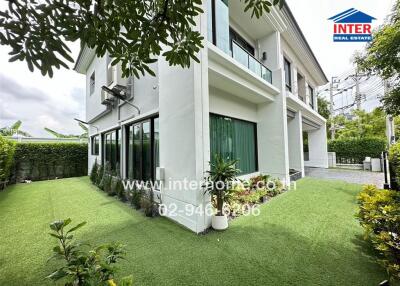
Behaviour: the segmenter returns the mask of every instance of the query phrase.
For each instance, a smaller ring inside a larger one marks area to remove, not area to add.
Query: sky
[[[37,71],[31,73],[24,62],[8,62],[8,47],[0,46],[0,127],[8,126],[19,119],[23,122],[21,129],[30,133],[35,136],[50,136],[43,128],[47,127],[61,133],[72,134],[78,134],[82,131],[73,118],[85,119],[85,77],[70,69],[55,70],[54,78],[44,77]],[[377,18],[373,26],[381,24],[396,0],[288,0],[287,1],[296,19],[328,78],[342,74],[352,67],[350,60],[355,50],[359,50],[364,47],[364,43],[336,43],[332,42],[333,27],[328,18],[350,8],[355,8]],[[79,52],[79,43],[71,44],[73,58],[76,58]],[[4,9],[5,0],[0,0],[0,9]]]

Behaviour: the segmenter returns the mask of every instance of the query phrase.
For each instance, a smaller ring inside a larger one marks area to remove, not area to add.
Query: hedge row
[[[87,175],[88,150],[87,144],[71,143],[17,143],[15,148],[14,163],[12,170],[11,179],[12,182],[20,182],[24,180],[30,180],[34,181],[70,177],[83,176]]]
[[[0,190],[4,187],[6,180],[7,182],[10,174],[10,172],[13,161],[15,149],[15,143],[6,139],[1,136],[0,137]]]
[[[343,139],[331,140],[328,143],[328,152],[336,152],[336,157],[341,158],[348,159],[360,163],[366,158],[364,157],[380,158],[382,152],[386,150],[386,140],[381,138],[351,138],[347,139]]]

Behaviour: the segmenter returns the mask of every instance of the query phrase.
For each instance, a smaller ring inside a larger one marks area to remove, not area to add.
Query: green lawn
[[[261,207],[261,215],[257,217],[242,217],[235,220],[227,231],[221,233],[213,232],[206,235],[196,235],[164,218],[147,219],[139,212],[99,191],[89,183],[88,177],[14,185],[0,194],[0,285],[53,285],[42,278],[53,269],[54,264],[45,263],[55,242],[48,234],[48,223],[54,220],[71,217],[75,223],[85,220],[89,224],[77,232],[77,238],[97,243],[113,241],[120,241],[127,245],[128,259],[120,264],[120,275],[134,274],[136,285],[363,285],[377,285],[386,277],[385,272],[375,261],[368,247],[361,239],[362,231],[354,217],[356,209],[355,196],[360,190],[360,186],[337,181],[323,181],[307,178],[299,181],[297,190],[283,194]]]

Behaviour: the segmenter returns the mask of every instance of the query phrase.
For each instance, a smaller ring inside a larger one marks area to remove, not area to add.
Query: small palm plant
[[[236,180],[236,177],[240,171],[236,166],[237,160],[226,161],[219,155],[215,155],[215,161],[210,163],[211,170],[206,172],[209,174],[206,178],[206,191],[216,199],[216,203],[217,211],[216,217],[225,217],[226,221],[223,223],[227,226],[227,219],[223,211],[223,207],[224,203],[229,197],[229,186],[232,182]],[[213,221],[213,228],[220,229],[217,225],[215,228],[214,222]]]

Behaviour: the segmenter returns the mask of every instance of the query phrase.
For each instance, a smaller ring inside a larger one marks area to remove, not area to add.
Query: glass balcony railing
[[[244,49],[237,43],[233,40],[232,41],[232,57],[237,61],[262,78],[266,81],[272,84],[272,72],[260,62]]]

